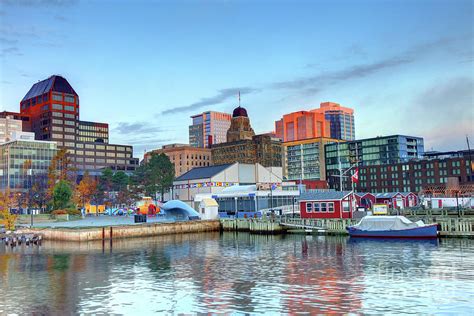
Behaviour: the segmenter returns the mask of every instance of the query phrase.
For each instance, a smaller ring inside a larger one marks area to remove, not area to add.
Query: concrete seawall
[[[28,233],[34,233],[41,234],[45,240],[68,241],[84,242],[98,240],[106,240],[124,238],[142,237],[175,234],[192,233],[218,231],[220,230],[220,224],[219,220],[207,220],[205,221],[196,221],[169,223],[146,224],[140,225],[117,226],[86,228],[56,228],[34,229],[25,229],[21,232]]]

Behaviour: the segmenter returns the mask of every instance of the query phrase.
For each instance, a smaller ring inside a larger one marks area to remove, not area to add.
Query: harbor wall
[[[69,241],[73,241],[82,242],[98,240],[107,240],[124,238],[143,237],[163,235],[219,231],[220,229],[220,224],[219,220],[205,220],[201,221],[195,221],[168,223],[145,224],[139,225],[115,226],[83,228],[60,228],[28,229],[23,229],[22,233],[32,233],[41,234],[44,240]]]

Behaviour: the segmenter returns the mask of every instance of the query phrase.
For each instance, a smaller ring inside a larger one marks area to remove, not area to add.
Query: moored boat
[[[348,232],[351,237],[361,237],[384,238],[437,238],[437,224],[426,225],[421,221],[413,222],[403,216],[365,216],[359,223],[353,226],[347,227]]]

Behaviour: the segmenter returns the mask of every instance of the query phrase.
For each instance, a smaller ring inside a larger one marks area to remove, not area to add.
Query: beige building
[[[203,167],[212,166],[211,151],[210,149],[204,148],[193,147],[187,144],[171,144],[169,145],[165,145],[160,149],[155,150],[148,152],[144,155],[144,161],[147,162],[150,158],[152,153],[161,154],[163,153],[169,157],[170,161],[174,164],[175,168],[175,177],[178,177],[192,169],[196,167]]]
[[[0,118],[0,143],[2,143],[7,142],[13,139],[13,134],[15,133],[22,132],[22,121],[20,120],[15,119],[11,116],[7,116],[3,118]]]

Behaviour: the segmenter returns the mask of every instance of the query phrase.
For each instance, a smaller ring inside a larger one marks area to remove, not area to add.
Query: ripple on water
[[[209,312],[214,313],[345,313],[350,312],[373,313],[454,313],[458,314],[469,313],[474,296],[474,241],[451,239],[439,243],[353,240],[341,237],[267,236],[225,233],[173,236],[117,241],[112,248],[102,251],[101,244],[90,243],[79,249],[76,245],[44,243],[41,248],[19,248],[13,251],[0,247],[0,313],[104,313],[132,314]]]

